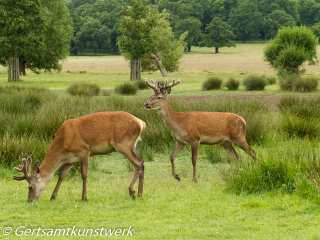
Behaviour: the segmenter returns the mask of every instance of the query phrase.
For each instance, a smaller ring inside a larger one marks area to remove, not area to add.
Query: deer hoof
[[[130,191],[130,196],[133,198],[131,199],[135,199],[135,191]]]
[[[82,198],[82,201],[85,202],[87,201],[87,198]]]
[[[51,201],[57,199],[53,196],[52,195],[50,199]]]
[[[175,177],[175,180],[176,178],[179,182],[181,180],[179,175],[177,173],[174,177]]]

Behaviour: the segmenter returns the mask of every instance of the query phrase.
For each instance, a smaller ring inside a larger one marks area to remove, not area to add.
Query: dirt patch
[[[221,101],[230,100],[239,102],[250,101],[256,101],[264,104],[268,107],[269,107],[271,111],[277,112],[278,110],[278,106],[277,106],[280,99],[284,96],[288,96],[289,95],[279,94],[254,94],[248,95],[250,94],[246,95],[222,95],[200,96],[190,96],[176,97],[175,99],[182,102],[191,102],[212,101]],[[314,98],[318,96],[314,95],[307,95],[297,94],[299,95],[294,95],[295,97],[308,98]]]

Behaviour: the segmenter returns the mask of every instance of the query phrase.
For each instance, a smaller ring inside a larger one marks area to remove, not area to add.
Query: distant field
[[[265,43],[259,43],[238,43],[236,47],[226,48],[221,48],[219,54],[214,54],[214,49],[205,47],[202,48],[198,47],[192,47],[191,52],[187,54],[182,58],[179,72],[195,72],[232,73],[245,73],[249,72],[254,73],[276,74],[273,70],[263,59],[263,51]],[[90,72],[100,72],[104,73],[109,72],[121,72],[128,73],[129,71],[128,62],[121,56],[69,56],[63,64],[63,72],[70,71],[78,71],[82,70]],[[307,72],[309,73],[320,74],[320,67],[319,66],[306,66]],[[6,69],[0,66],[0,71],[5,71]],[[318,51],[318,58],[320,58],[320,51]]]

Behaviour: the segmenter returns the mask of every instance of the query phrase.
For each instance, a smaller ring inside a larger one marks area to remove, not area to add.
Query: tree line
[[[210,36],[210,30],[217,29],[217,25],[222,30],[228,29],[228,38],[245,42],[251,39],[269,39],[274,37],[280,28],[304,25],[309,27],[313,27],[314,33],[319,36],[320,32],[320,0],[211,0],[148,0],[148,5],[160,13],[165,12],[175,37],[177,39],[185,32],[189,32],[185,39],[187,47],[187,51],[191,51],[191,46],[213,46]],[[117,38],[122,34],[119,30],[119,20],[122,16],[118,13],[125,7],[128,6],[128,1],[122,0],[67,0],[67,3],[73,23],[74,31],[71,43],[71,54],[75,55],[79,52],[101,52],[118,53],[119,49],[117,43]],[[232,46],[231,42],[225,46]]]

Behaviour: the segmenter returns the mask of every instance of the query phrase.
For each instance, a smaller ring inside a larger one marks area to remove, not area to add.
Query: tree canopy
[[[236,46],[234,42],[231,39],[235,37],[235,36],[230,29],[231,27],[219,17],[216,17],[207,25],[206,30],[208,33],[205,38],[205,45],[211,47],[215,47],[215,52],[218,53],[219,51],[218,49],[222,47],[234,47]]]
[[[0,64],[7,65],[8,58],[15,57],[19,57],[20,63],[20,69],[24,74],[25,67],[35,71],[42,69],[50,71],[52,69],[57,70],[61,70],[61,60],[65,58],[70,45],[71,31],[71,20],[67,9],[63,0],[2,0],[0,4]]]
[[[276,36],[267,46],[264,51],[265,60],[269,62],[272,67],[279,71],[279,75],[292,74],[300,74],[302,64],[309,61],[309,64],[315,64],[317,60],[316,50],[318,41],[317,37],[313,34],[310,28],[304,26],[298,27],[296,26],[292,28],[288,27],[279,30]]]

